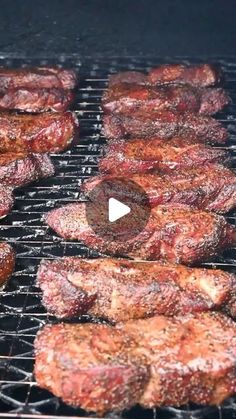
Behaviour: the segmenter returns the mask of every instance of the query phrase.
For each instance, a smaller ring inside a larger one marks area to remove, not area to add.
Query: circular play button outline
[[[141,233],[146,226],[150,216],[151,208],[148,196],[144,190],[136,183],[125,177],[108,177],[102,179],[94,178],[84,183],[84,190],[88,200],[86,203],[86,217],[89,225],[96,235],[109,242],[120,242],[129,241]]]

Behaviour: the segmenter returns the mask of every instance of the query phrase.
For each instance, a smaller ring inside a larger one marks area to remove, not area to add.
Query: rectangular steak
[[[198,113],[204,115],[211,115],[223,109],[226,105],[230,103],[230,99],[226,92],[220,88],[198,88],[190,86],[178,86],[174,85],[162,86],[142,86],[134,84],[121,83],[105,91],[102,100],[102,107],[105,113],[125,114],[129,116],[130,112],[137,111],[143,112],[151,114],[155,112],[166,110],[181,112],[187,112]]]
[[[9,153],[0,154],[0,184],[9,186],[14,187],[20,187],[45,177],[49,177],[53,175],[55,171],[54,166],[50,158],[47,154],[38,154],[23,152],[7,152]]]
[[[15,263],[15,253],[13,249],[10,245],[6,243],[0,242],[0,287],[1,287],[5,284],[12,274],[14,269]]]
[[[127,241],[115,241],[114,234],[110,238],[107,232],[107,223],[105,226],[101,213],[107,211],[106,204],[97,206],[92,215],[102,233],[102,237],[95,234],[93,230],[88,224],[86,214],[86,203],[72,203],[57,209],[55,209],[46,214],[45,219],[46,223],[59,235],[65,239],[74,240],[81,240],[88,246],[101,252],[113,255],[126,256],[148,260],[162,260],[174,263],[182,263],[187,265],[194,264],[211,259],[220,252],[236,243],[236,231],[234,227],[226,222],[224,217],[216,214],[195,209],[188,206],[175,204],[163,205],[153,208],[148,223],[141,233],[137,234],[134,238]],[[126,222],[126,218],[124,217],[121,230],[116,232],[120,237],[132,228]],[[140,214],[137,207],[137,212],[133,212],[134,224],[136,217],[140,224]]]
[[[219,313],[203,313],[173,318],[158,316],[148,319],[130,321],[113,327],[105,324],[62,324],[46,325],[38,334],[35,341],[36,360],[34,369],[36,380],[39,386],[50,391],[66,403],[103,415],[107,412],[124,410],[138,404],[146,408],[153,408],[157,406],[182,406],[190,402],[205,405],[218,405],[236,392],[236,372],[235,368],[236,350],[236,325],[233,320]]]
[[[164,173],[168,173],[174,171],[187,169],[214,163],[228,164],[230,157],[229,153],[219,148],[214,148],[197,142],[190,138],[186,139],[179,137],[165,141],[157,136],[149,139],[135,138],[128,141],[122,140],[110,141],[104,151],[104,157],[99,160],[99,172],[116,175],[128,175],[134,173],[142,173],[150,171],[157,170]]]
[[[0,68],[0,89],[30,89],[49,89],[53,88],[65,90],[69,90],[74,89],[77,84],[78,80],[78,75],[74,70],[70,69],[64,69],[57,67],[27,67],[23,68]]]
[[[134,137],[139,138],[148,138],[155,136],[165,139],[169,139],[175,137],[193,138],[204,143],[208,142],[213,144],[216,143],[225,143],[228,137],[227,129],[218,121],[210,117],[186,113],[181,114],[168,111],[165,111],[150,115],[147,113],[133,112],[131,116],[117,115],[105,115],[103,118],[103,134],[109,139],[118,139]]]
[[[0,114],[0,153],[23,151],[38,153],[57,152],[62,151],[70,145],[73,139],[78,136],[78,121],[74,113],[68,111],[64,113],[45,113],[33,115],[10,113],[5,112]]]
[[[62,318],[67,318],[87,314],[117,322],[153,316],[157,314],[174,315],[218,309],[225,309],[231,316],[236,317],[236,276],[220,270],[193,268],[189,268],[179,265],[165,265],[155,262],[145,262],[122,259],[103,258],[95,259],[84,259],[73,257],[66,257],[53,260],[42,260],[37,275],[37,284],[43,291],[42,300],[48,312]]]

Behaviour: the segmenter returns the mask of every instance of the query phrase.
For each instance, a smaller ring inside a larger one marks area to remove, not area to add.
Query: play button
[[[127,241],[135,237],[145,228],[150,216],[150,208],[148,196],[140,186],[126,178],[116,177],[108,177],[102,180],[97,176],[85,182],[82,188],[85,193],[87,199],[86,206],[86,212],[87,222],[96,234],[102,238],[110,242],[123,241]]]
[[[108,213],[108,217],[110,222],[114,222],[128,214],[131,210],[128,206],[119,201],[114,198],[110,198],[109,201]]]

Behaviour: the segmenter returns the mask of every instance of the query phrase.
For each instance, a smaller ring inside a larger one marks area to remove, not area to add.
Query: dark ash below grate
[[[36,333],[42,325],[49,321],[56,321],[52,317],[48,316],[40,301],[40,291],[35,285],[35,277],[38,264],[42,258],[78,255],[82,257],[93,257],[97,256],[82,244],[75,242],[66,242],[55,236],[41,221],[41,217],[44,212],[68,202],[84,198],[80,194],[79,187],[83,179],[97,172],[96,164],[105,140],[100,133],[101,123],[100,99],[107,80],[108,74],[128,69],[146,70],[158,64],[168,62],[199,62],[209,61],[206,56],[195,60],[181,57],[171,58],[114,58],[109,60],[86,58],[82,66],[79,58],[75,56],[62,56],[54,58],[29,58],[0,55],[0,65],[7,66],[38,65],[58,65],[77,68],[81,75],[80,87],[74,109],[78,115],[81,125],[81,138],[79,144],[59,155],[52,155],[57,169],[55,176],[51,178],[17,191],[14,209],[8,217],[0,222],[0,239],[12,243],[17,252],[17,260],[16,271],[5,290],[0,292],[0,418],[36,418],[39,414],[42,419],[51,418],[76,418],[89,415],[80,409],[70,408],[46,391],[37,388],[33,375],[33,342]],[[236,398],[230,398],[221,408],[212,407],[186,406],[180,409],[168,407],[155,410],[143,410],[136,407],[120,416],[124,418],[154,418],[158,419],[197,418],[221,419],[236,418]],[[235,167],[236,137],[236,57],[228,60],[219,58],[213,60],[221,64],[226,76],[225,86],[233,100],[233,104],[226,111],[218,116],[229,129],[230,139],[226,148],[230,149]],[[209,266],[216,266],[236,273],[236,249],[231,249]],[[235,212],[228,216],[230,222],[235,223]],[[89,319],[85,316],[79,321],[86,321]],[[117,415],[108,415],[114,419]]]

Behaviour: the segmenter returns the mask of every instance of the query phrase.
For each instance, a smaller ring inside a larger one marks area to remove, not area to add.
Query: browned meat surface
[[[107,113],[114,113],[128,115],[133,111],[137,111],[149,113],[167,110],[182,112],[190,112],[208,115],[213,114],[223,109],[230,101],[229,97],[223,89],[219,88],[198,88],[190,86],[178,86],[174,85],[162,86],[142,86],[134,84],[122,83],[115,86],[105,91],[102,100],[102,108]]]
[[[147,113],[133,112],[131,116],[117,115],[105,115],[103,119],[103,131],[106,138],[113,139],[118,139],[130,137],[143,138],[150,138],[154,136],[157,136],[164,139],[168,139],[178,136],[186,138],[193,137],[198,141],[213,143],[225,143],[228,137],[227,129],[223,127],[221,123],[210,117],[191,114],[187,113],[183,114],[166,111],[157,113],[151,116]]]
[[[17,89],[21,88],[28,89],[48,89],[52,88],[61,89],[67,90],[74,89],[77,83],[78,79],[77,73],[73,70],[69,69],[64,69],[57,67],[29,67],[25,68],[0,68],[0,89]]]
[[[45,215],[46,223],[59,235],[65,239],[84,241],[86,245],[102,252],[114,255],[127,256],[149,260],[162,260],[174,263],[193,264],[210,259],[226,248],[231,246],[236,243],[236,232],[233,226],[227,223],[223,217],[213,213],[193,209],[188,206],[175,204],[167,205],[161,205],[153,209],[148,223],[142,232],[134,238],[127,241],[115,241],[113,234],[110,238],[107,232],[107,225],[102,222],[101,212],[107,211],[106,205],[97,207],[94,211],[93,217],[99,227],[101,232],[104,228],[104,232],[101,237],[95,234],[91,227],[88,225],[86,217],[86,203],[73,203],[51,211]],[[131,224],[127,224],[125,216],[118,231],[117,229],[117,236],[124,234],[132,228]],[[134,223],[138,220],[140,224],[140,214],[137,208],[137,212],[133,212]]]
[[[52,152],[58,152],[63,150],[69,146],[73,139],[73,137],[77,137],[78,127],[78,122],[76,116],[70,111],[63,113],[44,113],[36,115],[30,115],[10,113],[0,113],[0,152],[19,152],[23,151],[39,153]]]
[[[9,186],[14,187],[19,187],[43,178],[48,177],[53,175],[55,171],[54,166],[49,156],[45,154],[29,154],[26,152],[7,152],[9,153],[0,154],[0,184]]]
[[[123,71],[125,72],[120,72],[109,76],[108,84],[108,88],[111,88],[118,84],[123,83],[130,83],[134,84],[143,85],[148,84],[148,80],[147,75],[141,72],[135,71]]]
[[[209,166],[199,167],[181,171],[173,171],[169,174],[162,175],[155,173],[144,173],[130,174],[128,180],[133,182],[141,187],[146,193],[148,197],[150,206],[155,207],[160,204],[173,203],[188,204],[200,209],[212,211],[219,213],[225,213],[236,207],[236,177],[233,171],[220,165],[207,165]],[[100,188],[100,193],[96,193],[96,198],[101,202],[109,199],[114,189],[114,178],[116,181],[116,196],[122,201],[126,202],[127,198],[132,201],[133,191],[129,188],[123,188],[126,182],[126,178],[120,178],[120,181],[112,175],[101,175],[90,178],[83,183],[82,190],[88,193],[94,189],[102,181],[106,181],[106,188]],[[139,200],[139,196],[136,196],[135,200]]]
[[[12,274],[14,269],[15,263],[15,253],[11,246],[9,244],[1,242],[0,245],[0,287],[2,287],[10,277]]]
[[[0,89],[0,110],[16,110],[33,113],[36,112],[54,111],[61,112],[66,111],[74,100],[74,95],[72,91],[59,89],[31,89],[22,88],[18,89],[9,89],[5,91]]]
[[[198,404],[219,405],[222,401],[236,392],[235,360],[236,356],[236,323],[229,318],[219,313],[203,313],[182,317],[169,318],[162,316],[141,320],[134,320],[114,327],[103,324],[65,324],[47,325],[38,333],[35,343],[36,356],[35,375],[38,385],[50,391],[68,404],[80,407],[88,411],[94,411],[101,415],[109,411],[120,411],[137,404],[147,408],[166,405],[181,406],[191,401]]]
[[[131,139],[128,141],[120,140],[109,142],[105,149],[105,155],[99,162],[99,170],[103,173],[107,173],[117,175],[127,175],[133,173],[140,173],[156,170],[166,173],[178,170],[187,169],[213,163],[227,164],[230,159],[229,155],[226,151],[219,148],[213,148],[197,142],[193,139],[175,138],[165,141],[157,136],[149,139]]]
[[[117,322],[148,317],[158,314],[173,315],[204,311],[215,309],[224,309],[233,316],[236,316],[236,276],[219,270],[190,268],[179,265],[165,265],[155,262],[144,262],[121,259],[104,258],[94,259],[84,259],[73,257],[66,257],[53,260],[42,260],[37,276],[37,283],[43,291],[42,301],[49,312],[61,318],[65,318],[87,314]]]
[[[180,64],[165,64],[158,67],[152,69],[149,73],[147,77],[149,83],[154,84],[164,84],[168,83],[185,84],[189,84],[194,86],[198,86],[202,87],[215,85],[219,83],[221,78],[221,72],[215,66],[208,64],[202,64],[194,66],[188,66]]]
[[[12,188],[3,186],[0,185],[0,219],[6,216],[11,210],[14,203],[14,199],[12,193]]]

